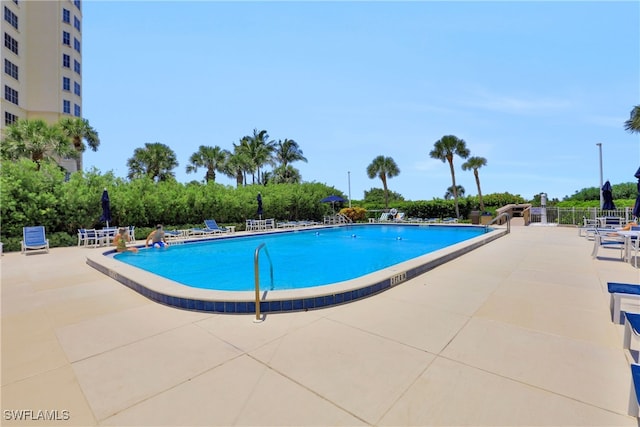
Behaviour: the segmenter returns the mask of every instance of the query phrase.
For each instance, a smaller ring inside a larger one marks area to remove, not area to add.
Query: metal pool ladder
[[[255,290],[255,298],[256,316],[253,322],[261,322],[262,320],[260,317],[260,292],[259,269],[259,252],[263,247],[269,261],[270,267],[270,275],[271,289],[273,289],[273,267],[272,262],[270,256],[266,247],[266,243],[261,243],[256,249],[254,253],[254,268]]]

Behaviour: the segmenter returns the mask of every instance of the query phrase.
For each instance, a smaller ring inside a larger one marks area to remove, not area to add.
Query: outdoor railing
[[[580,208],[578,207],[568,208],[546,207],[546,213],[547,223],[555,223],[559,225],[569,225],[582,226],[584,223],[584,219],[593,220],[603,217],[617,217],[622,218],[627,222],[633,220],[632,209],[633,208],[629,207],[611,210],[603,210],[599,208],[589,207]],[[542,207],[532,207],[530,215],[530,223],[541,223],[542,217]]]

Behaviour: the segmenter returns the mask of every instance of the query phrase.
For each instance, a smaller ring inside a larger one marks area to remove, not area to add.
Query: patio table
[[[624,260],[629,262],[630,258],[630,254],[632,245],[631,243],[632,239],[636,239],[640,238],[640,230],[615,230],[616,233],[625,237],[624,244]]]

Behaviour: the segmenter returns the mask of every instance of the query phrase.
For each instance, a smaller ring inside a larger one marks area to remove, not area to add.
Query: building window
[[[71,110],[71,104],[69,100],[63,100],[63,112],[67,114],[70,114]]]
[[[18,55],[18,41],[14,39],[9,35],[6,33],[4,33],[4,46],[10,50],[17,55]]]
[[[67,9],[63,9],[63,12],[62,19],[64,23],[70,23],[70,11]]]
[[[78,19],[75,15],[74,18],[74,27],[79,31],[77,32],[81,32],[81,24],[80,19]]]
[[[63,77],[63,90],[68,91],[70,91],[70,78],[66,77]]]
[[[79,83],[75,82],[74,83],[74,92],[76,95],[81,96],[81,87]]]
[[[5,125],[9,126],[10,125],[14,124],[17,120],[18,118],[19,117],[6,111],[5,112]]]
[[[77,10],[81,10],[81,1],[79,0],[74,0],[74,5],[79,9]]]
[[[74,48],[79,54],[81,51],[81,46],[80,41],[76,38],[74,36]]]
[[[63,31],[62,43],[65,45],[70,46],[70,33],[65,31]]]
[[[17,31],[18,27],[18,17],[6,6],[4,6],[4,20],[14,27]]]
[[[18,80],[18,66],[14,64],[7,59],[5,57],[4,62],[4,69],[5,73]]]
[[[5,86],[5,99],[8,101],[17,105],[19,105],[18,95],[18,91],[17,91],[6,85]]]
[[[77,74],[81,74],[81,70],[80,63],[76,60],[74,60],[74,70]]]
[[[68,68],[70,68],[70,56],[67,54],[63,54],[63,67]]]
[[[79,105],[75,104],[74,105],[74,116],[79,117],[81,116],[81,110]]]

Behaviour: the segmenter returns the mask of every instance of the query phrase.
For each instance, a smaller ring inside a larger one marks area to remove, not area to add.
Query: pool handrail
[[[507,233],[510,233],[510,214],[507,212],[503,212],[487,224],[485,225],[485,229],[486,231],[489,227],[489,226],[497,222],[500,218],[505,217],[506,217]]]
[[[273,285],[273,265],[270,256],[266,247],[266,243],[261,243],[256,249],[254,253],[254,272],[255,294],[255,308],[256,316],[253,322],[261,322],[262,320],[260,317],[260,291],[259,268],[259,252],[263,247],[266,254],[270,264],[270,276],[272,287]]]

